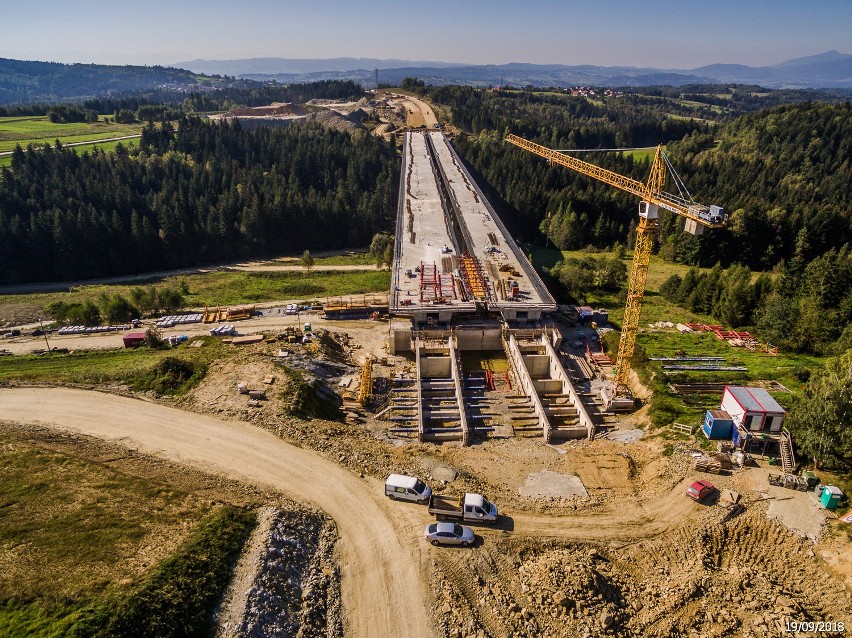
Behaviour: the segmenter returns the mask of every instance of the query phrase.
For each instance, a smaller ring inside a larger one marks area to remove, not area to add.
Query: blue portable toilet
[[[733,428],[733,421],[731,415],[723,410],[707,410],[705,416],[702,426],[702,430],[709,440],[730,440]]]

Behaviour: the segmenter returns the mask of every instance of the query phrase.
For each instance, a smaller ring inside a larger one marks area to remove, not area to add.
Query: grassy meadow
[[[223,355],[224,347],[220,340],[212,337],[203,337],[203,347],[188,347],[188,343],[162,350],[152,350],[147,348],[125,349],[81,350],[68,353],[58,353],[9,357],[0,357],[0,383],[44,383],[92,385],[114,383],[126,383],[141,389],[151,389],[170,394],[174,393],[161,388],[167,372],[159,370],[161,365],[167,358],[176,358],[186,362],[198,372],[190,384],[182,384],[177,390],[185,392],[201,379],[208,365]]]
[[[254,514],[240,508],[212,504],[210,500],[158,480],[134,475],[99,450],[66,449],[49,438],[43,440],[11,427],[0,432],[0,559],[5,567],[0,572],[0,635],[12,637],[52,636],[127,635],[114,628],[133,626],[143,635],[155,635],[157,626],[172,626],[179,633],[179,626],[193,625],[194,632],[179,635],[199,635],[227,582],[231,561],[254,525]]]
[[[255,272],[222,270],[203,273],[149,279],[131,283],[77,286],[63,292],[54,292],[0,295],[0,304],[28,304],[44,308],[53,303],[60,301],[71,304],[97,300],[101,294],[121,294],[129,297],[130,289],[137,286],[176,287],[185,283],[190,292],[184,296],[186,307],[248,304],[282,300],[315,300],[350,295],[387,292],[390,287],[390,272],[376,270],[366,263],[364,271],[304,271]]]
[[[17,116],[15,117],[0,117],[0,152],[11,151],[19,144],[24,148],[29,144],[42,145],[48,143],[53,145],[58,138],[63,144],[140,134],[143,127],[143,123],[121,124],[113,122],[105,122],[103,116],[100,121],[89,123],[51,123],[47,116]]]

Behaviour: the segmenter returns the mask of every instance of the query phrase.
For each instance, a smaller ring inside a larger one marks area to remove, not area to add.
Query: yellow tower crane
[[[641,199],[633,260],[628,282],[628,291],[616,365],[615,390],[611,399],[631,397],[628,381],[644,292],[649,261],[660,207],[686,218],[685,231],[699,236],[705,227],[721,227],[727,218],[722,208],[714,205],[706,206],[695,202],[669,163],[661,146],[657,146],[648,181],[644,183],[510,134],[505,141],[547,159],[549,163],[561,165],[637,196]],[[669,167],[680,195],[676,195],[662,191]]]

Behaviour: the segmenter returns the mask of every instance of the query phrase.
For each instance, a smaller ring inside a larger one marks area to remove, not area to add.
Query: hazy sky
[[[269,56],[298,58],[365,57],[498,64],[512,62],[647,66],[663,68],[689,68],[717,62],[766,65],[834,49],[844,53],[852,53],[852,0],[623,0],[512,0],[433,0],[426,2],[375,0],[364,2],[353,0],[168,0],[0,0],[0,57],[109,64],[164,64],[199,58],[228,59]]]

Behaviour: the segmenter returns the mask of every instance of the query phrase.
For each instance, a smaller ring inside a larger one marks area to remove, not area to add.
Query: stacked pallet
[[[729,455],[722,453],[713,453],[715,454],[701,456],[696,461],[695,469],[699,471],[718,474],[732,470],[732,461]]]

